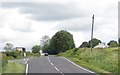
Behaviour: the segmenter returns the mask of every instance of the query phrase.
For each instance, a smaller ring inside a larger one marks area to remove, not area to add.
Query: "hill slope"
[[[98,49],[93,49],[93,51],[92,51],[88,48],[78,48],[80,49],[74,48],[76,49],[68,50],[64,53],[62,53],[58,54],[58,55],[66,57],[70,59],[77,64],[84,67],[89,69],[98,73],[110,73],[108,72],[117,73],[118,71],[118,48],[114,48]]]

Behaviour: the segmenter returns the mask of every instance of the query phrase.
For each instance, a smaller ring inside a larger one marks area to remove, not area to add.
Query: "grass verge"
[[[13,63],[9,63],[3,67],[3,73],[24,73],[25,71],[25,65],[14,62]]]
[[[81,49],[77,49],[67,50],[66,52],[58,54],[60,55],[58,56],[63,56],[70,59],[71,60],[77,64],[84,67],[84,68],[88,68],[88,69],[97,73],[112,73],[112,74],[114,73],[116,75],[115,73],[119,72],[118,71],[118,50],[117,48],[113,48],[99,49],[93,49],[93,51],[92,51],[88,48],[79,48]]]
[[[0,59],[0,75],[2,74],[2,61]]]

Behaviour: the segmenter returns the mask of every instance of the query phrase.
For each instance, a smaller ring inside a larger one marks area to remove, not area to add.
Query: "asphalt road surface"
[[[79,66],[67,59],[63,57],[51,56],[41,56],[38,58],[33,58],[28,60],[26,64],[26,75],[36,75],[34,74],[39,75],[78,75],[82,74],[91,75],[96,75],[94,72],[90,71]]]

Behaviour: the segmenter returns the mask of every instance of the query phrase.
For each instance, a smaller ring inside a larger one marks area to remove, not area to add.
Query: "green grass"
[[[0,59],[0,75],[2,74],[2,61]]]
[[[98,49],[93,49],[92,51],[88,48],[81,48],[77,50],[74,50],[76,49],[66,51],[65,53],[60,53],[59,55],[69,58],[74,62],[79,65],[89,69],[95,72],[100,73],[117,73],[118,71],[118,48],[114,48]]]
[[[25,65],[13,62],[14,63],[9,63],[3,67],[3,73],[24,73],[25,71]]]

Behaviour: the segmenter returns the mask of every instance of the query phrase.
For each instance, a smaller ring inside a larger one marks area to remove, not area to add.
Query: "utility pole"
[[[92,44],[93,34],[94,22],[94,15],[93,13],[92,21],[92,25],[91,36],[91,43],[90,41],[91,50],[92,52]]]

